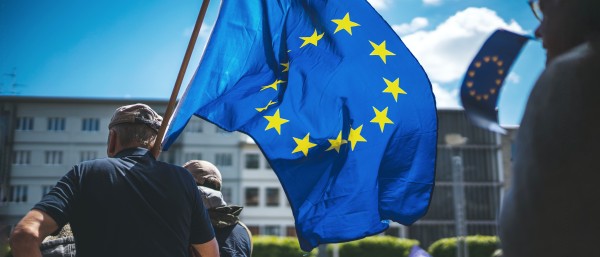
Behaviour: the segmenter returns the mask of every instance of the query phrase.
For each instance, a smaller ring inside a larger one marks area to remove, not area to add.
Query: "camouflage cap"
[[[139,103],[135,104],[124,106],[117,108],[109,124],[109,128],[119,124],[129,123],[134,124],[144,124],[158,132],[162,122],[162,117],[159,115],[151,108],[147,105]]]

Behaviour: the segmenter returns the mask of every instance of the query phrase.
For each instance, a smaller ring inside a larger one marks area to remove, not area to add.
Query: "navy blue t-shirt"
[[[190,244],[206,243],[214,238],[214,232],[193,178],[189,172],[181,167],[157,161],[146,148],[132,148],[120,152],[113,158],[109,158],[87,161],[73,167],[41,201],[32,208],[48,213],[61,227],[69,221],[75,237],[77,256],[189,256],[188,248]]]

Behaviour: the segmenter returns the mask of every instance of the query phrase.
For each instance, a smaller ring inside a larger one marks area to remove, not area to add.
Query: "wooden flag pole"
[[[162,141],[166,132],[166,129],[171,118],[175,104],[181,85],[183,79],[187,68],[200,30],[208,7],[210,0],[203,0],[193,31],[183,60],[180,69],[174,86],[172,92],[168,105],[164,115],[163,120],[153,147],[151,151],[157,160],[160,154],[162,145]]]

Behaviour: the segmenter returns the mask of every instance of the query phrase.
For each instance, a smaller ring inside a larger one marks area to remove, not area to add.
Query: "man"
[[[530,96],[517,139],[512,186],[504,201],[500,219],[500,234],[504,256],[510,257],[539,256],[547,257],[570,256],[597,256],[600,226],[600,187],[597,183],[600,179],[600,136],[596,125],[600,112],[600,77],[600,0],[539,0],[540,13],[535,14],[542,21],[535,34],[542,39],[547,52],[547,66],[537,82]]]
[[[153,147],[162,119],[154,110],[143,104],[135,104],[117,108],[110,122],[107,151],[108,158],[84,162],[74,166],[57,184],[16,226],[10,239],[11,248],[15,257],[26,256],[41,256],[39,246],[43,239],[69,222],[75,238],[77,256],[188,256],[191,250],[196,249],[204,257],[218,257],[218,248],[209,219],[193,179],[187,171],[180,167],[157,161],[148,149]]]
[[[243,207],[226,204],[221,193],[222,177],[219,170],[210,162],[199,160],[191,160],[184,164],[184,167],[191,173],[195,180],[201,193],[204,204],[208,210],[212,224],[215,230],[216,237],[219,245],[220,257],[250,257],[252,250],[252,235],[246,226],[238,219]]]

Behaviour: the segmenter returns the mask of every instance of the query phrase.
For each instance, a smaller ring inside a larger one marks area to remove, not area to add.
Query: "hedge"
[[[407,257],[412,246],[419,244],[418,240],[404,239],[388,236],[374,236],[355,241],[339,244],[339,257],[363,257],[367,256],[380,257]],[[316,249],[308,253],[301,250],[297,238],[293,237],[255,236],[253,238],[253,250],[252,257],[316,257],[318,250]],[[332,256],[332,251],[333,245],[329,244],[327,249],[329,257]],[[6,257],[11,257],[10,251]],[[479,257],[474,255],[470,255],[470,257]],[[438,257],[436,254],[434,257]],[[441,254],[439,257],[443,257]]]
[[[405,239],[389,236],[372,236],[355,241],[341,244],[339,246],[339,257],[365,257],[369,256],[378,257],[407,257],[412,247],[419,244],[418,240]]]
[[[318,250],[314,250],[309,253],[307,253],[301,250],[298,241],[295,237],[285,237],[263,236],[253,236],[253,250],[252,257],[257,257],[315,257]]]
[[[374,236],[355,241],[339,244],[339,257],[363,257],[367,256],[382,257],[407,257],[412,246],[419,244],[418,240],[404,239],[388,236]],[[252,257],[315,257],[319,249],[315,249],[309,253],[303,252],[300,248],[296,237],[292,237],[255,236],[253,238],[254,248]],[[332,256],[333,244],[328,244],[328,256]]]
[[[500,248],[498,238],[494,236],[488,236],[477,235],[473,236],[466,236],[467,247],[469,252],[469,257],[491,257],[496,250]],[[456,257],[456,248],[457,240],[454,236],[453,238],[444,238],[439,240],[435,242],[428,248],[428,252],[434,257]]]

